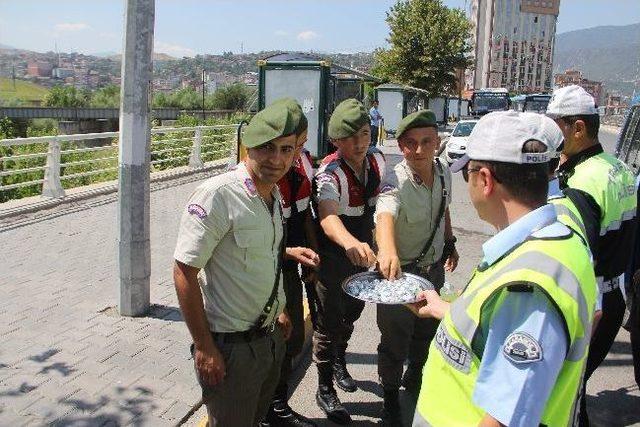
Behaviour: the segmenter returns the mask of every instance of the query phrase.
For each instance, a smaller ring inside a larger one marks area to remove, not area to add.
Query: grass
[[[11,105],[18,105],[23,102],[26,103],[31,103],[34,101],[41,101],[49,91],[47,88],[27,81],[15,79],[15,90],[12,79],[8,78],[0,78],[0,104]]]

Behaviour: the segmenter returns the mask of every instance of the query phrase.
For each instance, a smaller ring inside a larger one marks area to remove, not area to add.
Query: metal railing
[[[53,198],[65,197],[65,189],[117,179],[118,167],[118,143],[119,131],[98,133],[49,136],[0,140],[0,202],[15,198],[38,194]],[[152,172],[187,166],[194,169],[204,167],[206,163],[228,157],[235,146],[238,124],[227,125],[155,128],[151,129],[150,161]]]

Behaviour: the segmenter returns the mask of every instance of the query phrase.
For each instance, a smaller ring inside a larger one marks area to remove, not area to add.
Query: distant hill
[[[640,23],[626,26],[601,26],[558,34],[556,38],[556,43],[554,63],[554,73],[559,73],[569,69],[575,69],[581,71],[586,78],[604,82],[607,91],[617,91],[624,95],[631,96],[634,86],[634,80],[639,71],[640,51]]]

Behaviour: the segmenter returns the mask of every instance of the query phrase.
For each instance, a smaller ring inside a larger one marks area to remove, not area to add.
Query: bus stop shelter
[[[384,118],[384,125],[387,132],[391,134],[395,133],[400,122],[405,116],[414,112],[428,105],[428,94],[425,90],[409,86],[391,83],[379,85],[375,89],[375,98],[379,103],[378,108]]]
[[[364,84],[368,82],[373,83],[379,83],[378,79],[366,73],[333,63],[318,57],[301,53],[284,53],[271,56],[258,62],[259,72],[259,110],[278,99],[285,97],[295,98],[300,104],[309,122],[307,148],[314,158],[322,158],[332,150],[327,133],[328,120],[335,107],[342,101],[349,98],[353,98],[363,101],[365,95]]]

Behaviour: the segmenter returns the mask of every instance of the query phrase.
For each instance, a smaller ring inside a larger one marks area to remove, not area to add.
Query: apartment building
[[[549,92],[552,88],[552,70],[557,18],[559,12],[560,0],[472,0],[469,16],[472,27],[472,36],[474,67],[468,74],[466,80],[468,89],[504,87],[512,92],[525,93]]]

